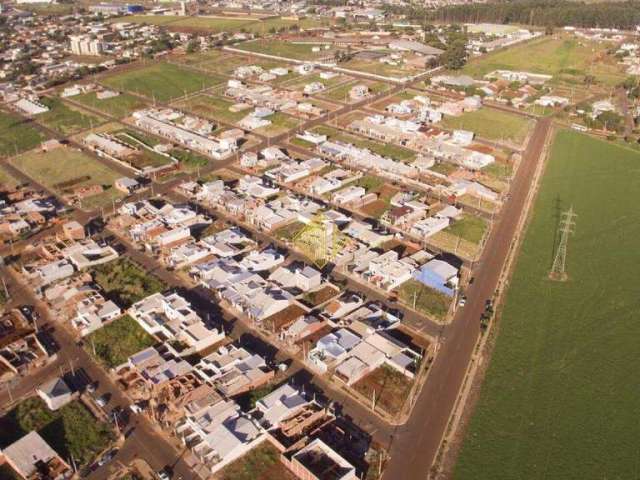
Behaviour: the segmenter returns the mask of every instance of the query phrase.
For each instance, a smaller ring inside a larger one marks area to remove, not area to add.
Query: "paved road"
[[[511,189],[512,195],[504,207],[502,216],[488,239],[480,264],[474,273],[475,281],[467,290],[468,301],[465,307],[459,310],[452,324],[445,331],[445,336],[440,351],[433,364],[428,380],[420,393],[408,422],[395,432],[391,450],[391,457],[384,474],[384,480],[422,480],[426,478],[435,458],[462,383],[480,332],[480,317],[485,307],[485,300],[492,297],[511,246],[535,171],[542,156],[545,140],[552,121],[547,118],[538,121]]]

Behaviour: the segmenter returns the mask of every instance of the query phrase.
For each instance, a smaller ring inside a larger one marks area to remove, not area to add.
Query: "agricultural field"
[[[223,83],[224,78],[213,75],[208,75],[192,70],[167,63],[159,63],[137,69],[126,70],[104,78],[101,82],[110,88],[144,96],[149,99],[155,99],[160,102],[164,102],[216,85]]]
[[[113,368],[125,363],[130,356],[155,344],[155,339],[139,326],[137,322],[127,315],[125,315],[93,332],[86,337],[85,348],[96,360],[107,368]]]
[[[554,83],[563,82],[574,84],[582,84],[586,75],[593,75],[599,83],[610,86],[615,85],[624,80],[625,76],[616,59],[607,55],[606,51],[609,46],[605,43],[595,43],[563,35],[561,36],[550,36],[491,53],[470,61],[460,73],[479,78],[496,69],[504,69],[554,75]]]
[[[312,43],[299,43],[289,42],[282,40],[256,40],[239,44],[234,47],[246,51],[300,60],[312,60],[327,57],[332,57],[334,53],[333,48],[325,49],[325,46],[330,44]],[[313,53],[313,47],[320,47],[320,51]]]
[[[35,117],[35,121],[64,135],[71,135],[85,129],[87,129],[92,125],[97,125],[103,122],[103,119],[76,107],[65,103],[60,98],[42,97],[41,102],[50,108],[50,110]]]
[[[31,120],[25,119],[12,113],[0,111],[0,157],[10,156],[37,147],[42,141],[46,140],[46,136],[31,124]]]
[[[65,460],[72,456],[80,467],[87,465],[102,451],[110,445],[114,439],[113,433],[107,424],[96,419],[80,401],[73,401],[55,411],[49,410],[44,402],[38,397],[31,397],[20,402],[0,419],[0,429],[3,433],[0,442],[2,449],[35,429],[49,445]]]
[[[636,413],[639,407],[636,377],[640,356],[636,340],[640,335],[640,324],[637,320],[637,266],[640,261],[637,239],[640,234],[640,225],[636,220],[640,191],[637,187],[637,175],[640,153],[571,131],[560,131],[554,140],[549,160],[499,321],[499,332],[477,405],[470,422],[453,477],[457,480],[547,479],[636,478],[638,474],[637,439],[640,429]],[[574,235],[568,241],[567,282],[553,282],[548,277],[556,248],[559,215],[573,206],[577,215]]]
[[[99,194],[84,198],[82,202],[82,208],[93,208],[108,205],[113,199],[122,197],[123,193],[113,188],[113,182],[121,176],[116,171],[112,170],[97,160],[77,150],[65,147],[61,147],[47,152],[29,152],[12,159],[11,163],[38,182],[61,195],[68,193],[68,189],[97,184],[103,186],[104,191]]]
[[[518,145],[522,145],[532,127],[532,121],[522,116],[485,107],[475,111],[465,113],[458,117],[450,116],[445,116],[441,124],[445,128],[453,130],[458,129],[468,130],[473,132],[480,137],[490,140],[505,141]]]
[[[107,115],[119,119],[129,116],[133,111],[144,108],[146,104],[143,100],[138,97],[126,93],[122,93],[116,97],[101,100],[97,98],[95,92],[88,93],[72,97],[70,101],[80,103],[92,109],[102,112]]]

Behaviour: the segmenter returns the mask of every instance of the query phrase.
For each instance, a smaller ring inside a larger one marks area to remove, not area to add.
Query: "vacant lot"
[[[405,375],[391,367],[383,365],[372,372],[354,384],[352,387],[366,398],[371,399],[375,393],[376,406],[391,415],[398,415],[401,411],[402,407],[407,399],[413,382]]]
[[[99,362],[108,368],[114,368],[124,363],[132,355],[156,343],[155,339],[142,329],[128,314],[106,325],[92,333],[86,337],[85,348],[90,354],[94,355]]]
[[[298,127],[299,121],[295,118],[281,112],[277,112],[265,118],[271,121],[270,125],[256,129],[256,133],[262,134],[268,136],[276,136],[287,132]]]
[[[447,313],[451,302],[451,298],[444,294],[430,288],[417,280],[411,279],[401,285],[398,289],[398,299],[402,302],[418,311],[423,313],[434,320],[443,320]]]
[[[189,69],[166,63],[161,63],[137,69],[128,70],[103,79],[102,83],[114,89],[131,92],[163,102],[222,83],[223,78],[212,75],[206,75]]]
[[[453,224],[444,231],[472,243],[479,244],[482,240],[488,227],[487,221],[480,217],[468,214],[463,214],[459,219],[455,220]]]
[[[507,141],[519,145],[523,143],[526,138],[527,134],[532,127],[532,121],[524,117],[517,115],[484,107],[474,112],[467,112],[458,117],[446,116],[442,123],[442,126],[449,129],[460,129],[472,131],[479,136],[491,140],[498,140]]]
[[[0,429],[3,433],[0,443],[3,448],[7,445],[19,439],[31,431],[36,430],[51,447],[55,449],[63,459],[68,459],[72,454],[79,467],[89,463],[93,458],[110,444],[114,437],[108,425],[94,418],[84,405],[78,401],[74,401],[54,412],[49,410],[41,399],[37,397],[31,397],[21,402],[4,416],[0,420]]]
[[[14,155],[23,151],[31,149],[37,146],[46,138],[31,122],[31,120],[24,119],[12,113],[0,111],[0,157]]]
[[[557,37],[547,37],[488,54],[470,62],[463,68],[462,73],[479,78],[492,71],[498,69],[525,71],[553,75],[555,80],[565,81],[569,83],[582,83],[584,75],[594,75],[598,81],[608,85],[615,85],[625,78],[615,59],[606,54],[607,43],[596,43],[563,36]]]
[[[127,308],[132,304],[152,294],[163,290],[167,287],[155,277],[148,274],[137,265],[127,258],[121,257],[115,261],[100,265],[94,268],[92,272],[94,280],[106,294],[111,299],[119,305],[123,307]]]
[[[204,94],[195,96],[183,101],[176,103],[178,107],[189,111],[199,116],[215,121],[219,121],[234,124],[246,116],[252,109],[238,112],[232,112],[228,109],[235,103],[220,97]]]
[[[70,135],[89,128],[92,125],[97,125],[103,122],[104,120],[87,112],[66,104],[60,98],[55,98],[43,97],[41,100],[43,104],[47,105],[50,110],[35,117],[36,121],[47,127],[57,131],[65,135]]]
[[[320,58],[333,56],[333,48],[326,49],[325,46],[329,44],[309,43],[297,43],[280,40],[257,40],[243,43],[234,47],[247,51],[294,59],[301,60],[311,60]],[[316,52],[313,51],[314,47],[318,47],[321,49]]]
[[[88,93],[72,97],[71,100],[76,101],[99,111],[103,112],[108,115],[120,119],[128,116],[134,111],[145,107],[146,105],[144,101],[138,97],[126,93],[122,93],[116,97],[101,100],[97,98],[95,92]]]
[[[82,208],[91,208],[105,205],[115,198],[124,196],[121,192],[112,187],[113,183],[120,175],[95,159],[75,149],[61,147],[45,153],[41,152],[29,152],[10,160],[14,165],[38,182],[62,195],[68,194],[70,189],[95,184],[102,185],[105,190],[100,194],[82,199]],[[69,181],[69,188],[59,185]]]
[[[494,480],[525,478],[533,480],[550,479],[629,479],[638,477],[638,456],[637,441],[640,431],[637,415],[640,404],[637,386],[637,366],[640,361],[637,282],[640,251],[637,247],[640,225],[637,221],[637,205],[640,199],[637,176],[640,154],[578,133],[563,131],[556,138],[501,316],[497,341],[476,410],[470,424],[455,473],[455,479]],[[575,233],[569,240],[567,262],[568,282],[552,282],[547,278],[557,243],[558,215],[571,206],[577,214]]]
[[[237,460],[225,467],[217,476],[220,480],[294,480],[296,477],[279,461],[280,453],[269,441],[265,441]]]

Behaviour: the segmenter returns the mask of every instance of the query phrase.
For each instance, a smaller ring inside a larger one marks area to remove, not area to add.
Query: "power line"
[[[562,213],[559,226],[560,240],[549,277],[553,280],[563,281],[567,279],[566,268],[567,247],[569,236],[574,233],[575,219],[578,216],[574,212],[572,205],[569,210]]]

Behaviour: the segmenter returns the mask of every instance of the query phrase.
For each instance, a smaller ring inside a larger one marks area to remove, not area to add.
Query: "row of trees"
[[[418,22],[441,22],[448,23],[453,22],[474,23],[485,22],[505,24],[519,24],[544,27],[549,26],[566,26],[632,29],[640,23],[640,1],[636,0],[589,3],[565,0],[502,0],[496,2],[481,4],[471,4],[448,6],[434,10],[430,10],[423,7],[403,8],[403,12],[395,13],[406,13],[411,21]]]

